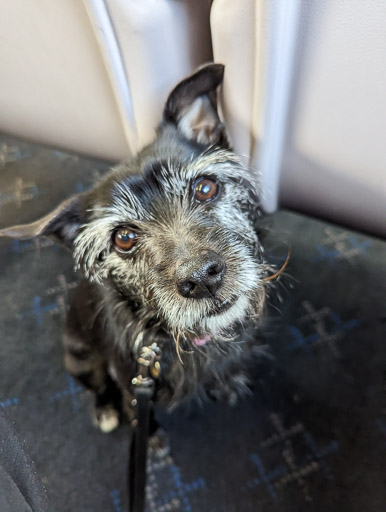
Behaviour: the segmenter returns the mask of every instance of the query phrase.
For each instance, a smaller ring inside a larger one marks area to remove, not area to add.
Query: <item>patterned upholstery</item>
[[[225,512],[354,511],[381,512],[386,500],[385,471],[386,443],[386,347],[385,343],[386,251],[385,242],[292,213],[283,211],[261,221],[267,231],[267,255],[274,264],[281,265],[290,245],[292,253],[287,275],[280,279],[271,297],[264,337],[272,357],[263,358],[257,367],[253,396],[232,408],[220,403],[209,403],[200,408],[194,405],[170,414],[159,411],[160,420],[167,434],[164,449],[149,451],[148,512]],[[60,336],[69,295],[78,278],[73,272],[70,254],[47,239],[20,242],[0,239],[1,340],[0,345],[0,402],[22,436],[46,486],[53,510],[61,512],[83,511],[122,512],[126,506],[127,429],[123,427],[108,436],[93,428],[89,417],[91,398],[63,369]],[[45,213],[70,194],[84,190],[108,169],[108,163],[83,158],[2,136],[0,140],[0,226],[32,220]]]

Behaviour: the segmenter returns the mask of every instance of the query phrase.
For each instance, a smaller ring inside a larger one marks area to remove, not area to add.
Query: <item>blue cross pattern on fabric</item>
[[[18,318],[23,318],[27,317],[32,316],[34,317],[39,327],[42,327],[44,322],[44,314],[48,312],[56,312],[58,309],[58,305],[56,302],[52,302],[43,306],[42,304],[42,300],[40,296],[35,296],[33,299],[33,307],[29,310],[18,315]]]
[[[15,204],[19,209],[23,202],[29,200],[35,199],[40,196],[48,192],[39,188],[35,183],[31,182],[25,182],[21,177],[17,177],[13,186],[5,191],[0,193],[0,207],[4,205],[11,204]]]
[[[30,156],[30,151],[26,150],[21,150],[17,147],[9,144],[3,143],[0,147],[0,169],[5,168],[6,164],[15,162],[22,159]]]
[[[117,489],[113,489],[115,490],[111,491],[110,496],[112,500],[114,509],[114,512],[123,512],[123,508],[122,504],[121,495],[120,491]]]
[[[45,295],[49,297],[55,295],[55,301],[50,300],[49,304],[42,305],[43,300],[41,296],[35,296],[32,301],[33,305],[31,309],[19,314],[17,318],[22,318],[30,316],[34,317],[39,327],[42,327],[44,322],[44,315],[48,313],[51,315],[60,314],[64,319],[68,306],[68,295],[69,291],[76,287],[79,281],[68,282],[65,275],[61,274],[57,276],[58,286],[49,288],[45,291]]]
[[[315,262],[325,261],[326,262],[335,262],[339,260],[344,260],[349,261],[353,258],[364,253],[368,248],[372,246],[372,241],[367,239],[363,240],[359,239],[351,233],[343,231],[338,231],[329,227],[324,230],[326,237],[322,242],[322,244],[318,244],[316,247],[317,254],[314,259]]]
[[[48,402],[52,403],[65,397],[70,397],[72,409],[74,413],[78,412],[80,407],[79,402],[79,394],[83,392],[84,388],[80,385],[78,385],[74,378],[70,374],[66,374],[67,387],[64,389],[55,393],[48,398]]]
[[[247,491],[263,484],[264,484],[272,501],[276,504],[279,500],[279,496],[278,491],[284,486],[293,482],[296,482],[301,490],[306,501],[312,501],[312,496],[306,484],[305,478],[309,475],[323,469],[329,480],[333,478],[329,467],[324,459],[329,455],[339,450],[339,445],[336,441],[332,441],[320,449],[312,436],[300,423],[286,430],[281,423],[278,415],[272,415],[274,424],[277,431],[272,437],[263,443],[260,453],[256,452],[250,455],[250,459],[256,467],[258,472],[258,476],[250,480],[245,486],[244,491]],[[262,452],[280,443],[284,443],[284,447],[279,448],[284,461],[272,469],[267,470],[263,462]],[[309,453],[298,462],[295,462],[295,457],[291,439],[296,438],[302,440]]]
[[[161,498],[157,500],[157,507],[155,510],[159,510],[170,502],[175,498],[179,498],[182,506],[179,510],[186,512],[191,512],[192,508],[190,504],[188,494],[196,492],[197,490],[205,487],[205,482],[203,478],[199,478],[190,483],[183,483],[182,480],[180,471],[178,467],[174,464],[169,466],[170,470],[175,489],[168,492]]]
[[[0,401],[0,407],[5,408],[20,404],[19,403],[19,399],[15,397],[2,401]]]
[[[102,172],[98,169],[93,169],[91,175],[87,181],[88,182],[86,182],[79,180],[75,183],[74,189],[74,193],[78,193],[76,194],[82,193],[90,189],[91,186],[102,177],[104,173]]]
[[[200,477],[188,483],[183,482],[180,470],[174,461],[170,454],[170,448],[166,438],[161,437],[161,446],[155,447],[150,443],[149,449],[147,469],[148,473],[147,479],[146,492],[147,501],[146,506],[146,512],[192,512],[192,507],[190,501],[189,496],[198,492],[207,487],[204,478]]]
[[[360,322],[358,319],[352,319],[344,322],[337,313],[333,312],[330,308],[326,307],[316,311],[309,301],[303,301],[302,306],[306,310],[306,314],[298,320],[298,325],[289,327],[292,340],[286,345],[287,351],[293,351],[297,349],[301,349],[311,354],[311,347],[327,344],[335,357],[339,357],[340,354],[336,343],[350,330],[358,326]],[[302,329],[297,326],[302,323],[307,330],[312,330],[312,333],[306,335],[302,333]]]

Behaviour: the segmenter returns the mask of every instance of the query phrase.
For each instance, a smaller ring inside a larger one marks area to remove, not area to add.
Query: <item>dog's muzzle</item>
[[[183,297],[196,299],[209,298],[214,298],[218,290],[221,286],[226,270],[226,264],[219,254],[212,250],[202,250],[198,256],[186,260],[179,264],[176,273],[176,283],[178,291]]]

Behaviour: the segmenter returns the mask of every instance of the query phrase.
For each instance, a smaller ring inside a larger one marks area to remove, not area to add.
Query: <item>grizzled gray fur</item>
[[[68,199],[49,215],[31,224],[1,230],[1,235],[24,238],[42,235],[54,237],[72,250],[76,265],[84,276],[73,297],[68,316],[64,338],[66,369],[96,393],[96,420],[103,431],[110,431],[118,425],[121,412],[130,400],[131,381],[136,371],[136,357],[141,347],[156,341],[162,349],[161,373],[157,383],[157,397],[171,407],[188,397],[209,395],[223,397],[231,401],[248,390],[248,365],[258,344],[257,327],[263,311],[267,268],[256,229],[259,208],[254,176],[230,149],[225,131],[216,110],[216,90],[223,80],[223,65],[213,64],[203,67],[175,87],[165,105],[163,119],[154,142],[145,148],[133,159],[116,167],[89,192]]]

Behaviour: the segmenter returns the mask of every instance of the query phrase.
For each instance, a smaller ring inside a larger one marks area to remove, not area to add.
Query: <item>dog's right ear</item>
[[[220,64],[207,64],[179,83],[171,92],[165,105],[163,116],[163,124],[173,123],[185,138],[206,145],[216,145],[228,147],[228,141],[225,128],[218,115],[217,110],[217,98],[216,91],[223,81],[224,69],[224,65]]]
[[[9,228],[0,229],[0,237],[7,237],[16,238],[21,240],[34,238],[40,236],[50,236],[70,248],[78,232],[84,221],[84,211],[83,204],[84,196],[81,194],[72,197],[64,201],[54,210],[50,213],[36,221],[28,224],[17,225]]]

